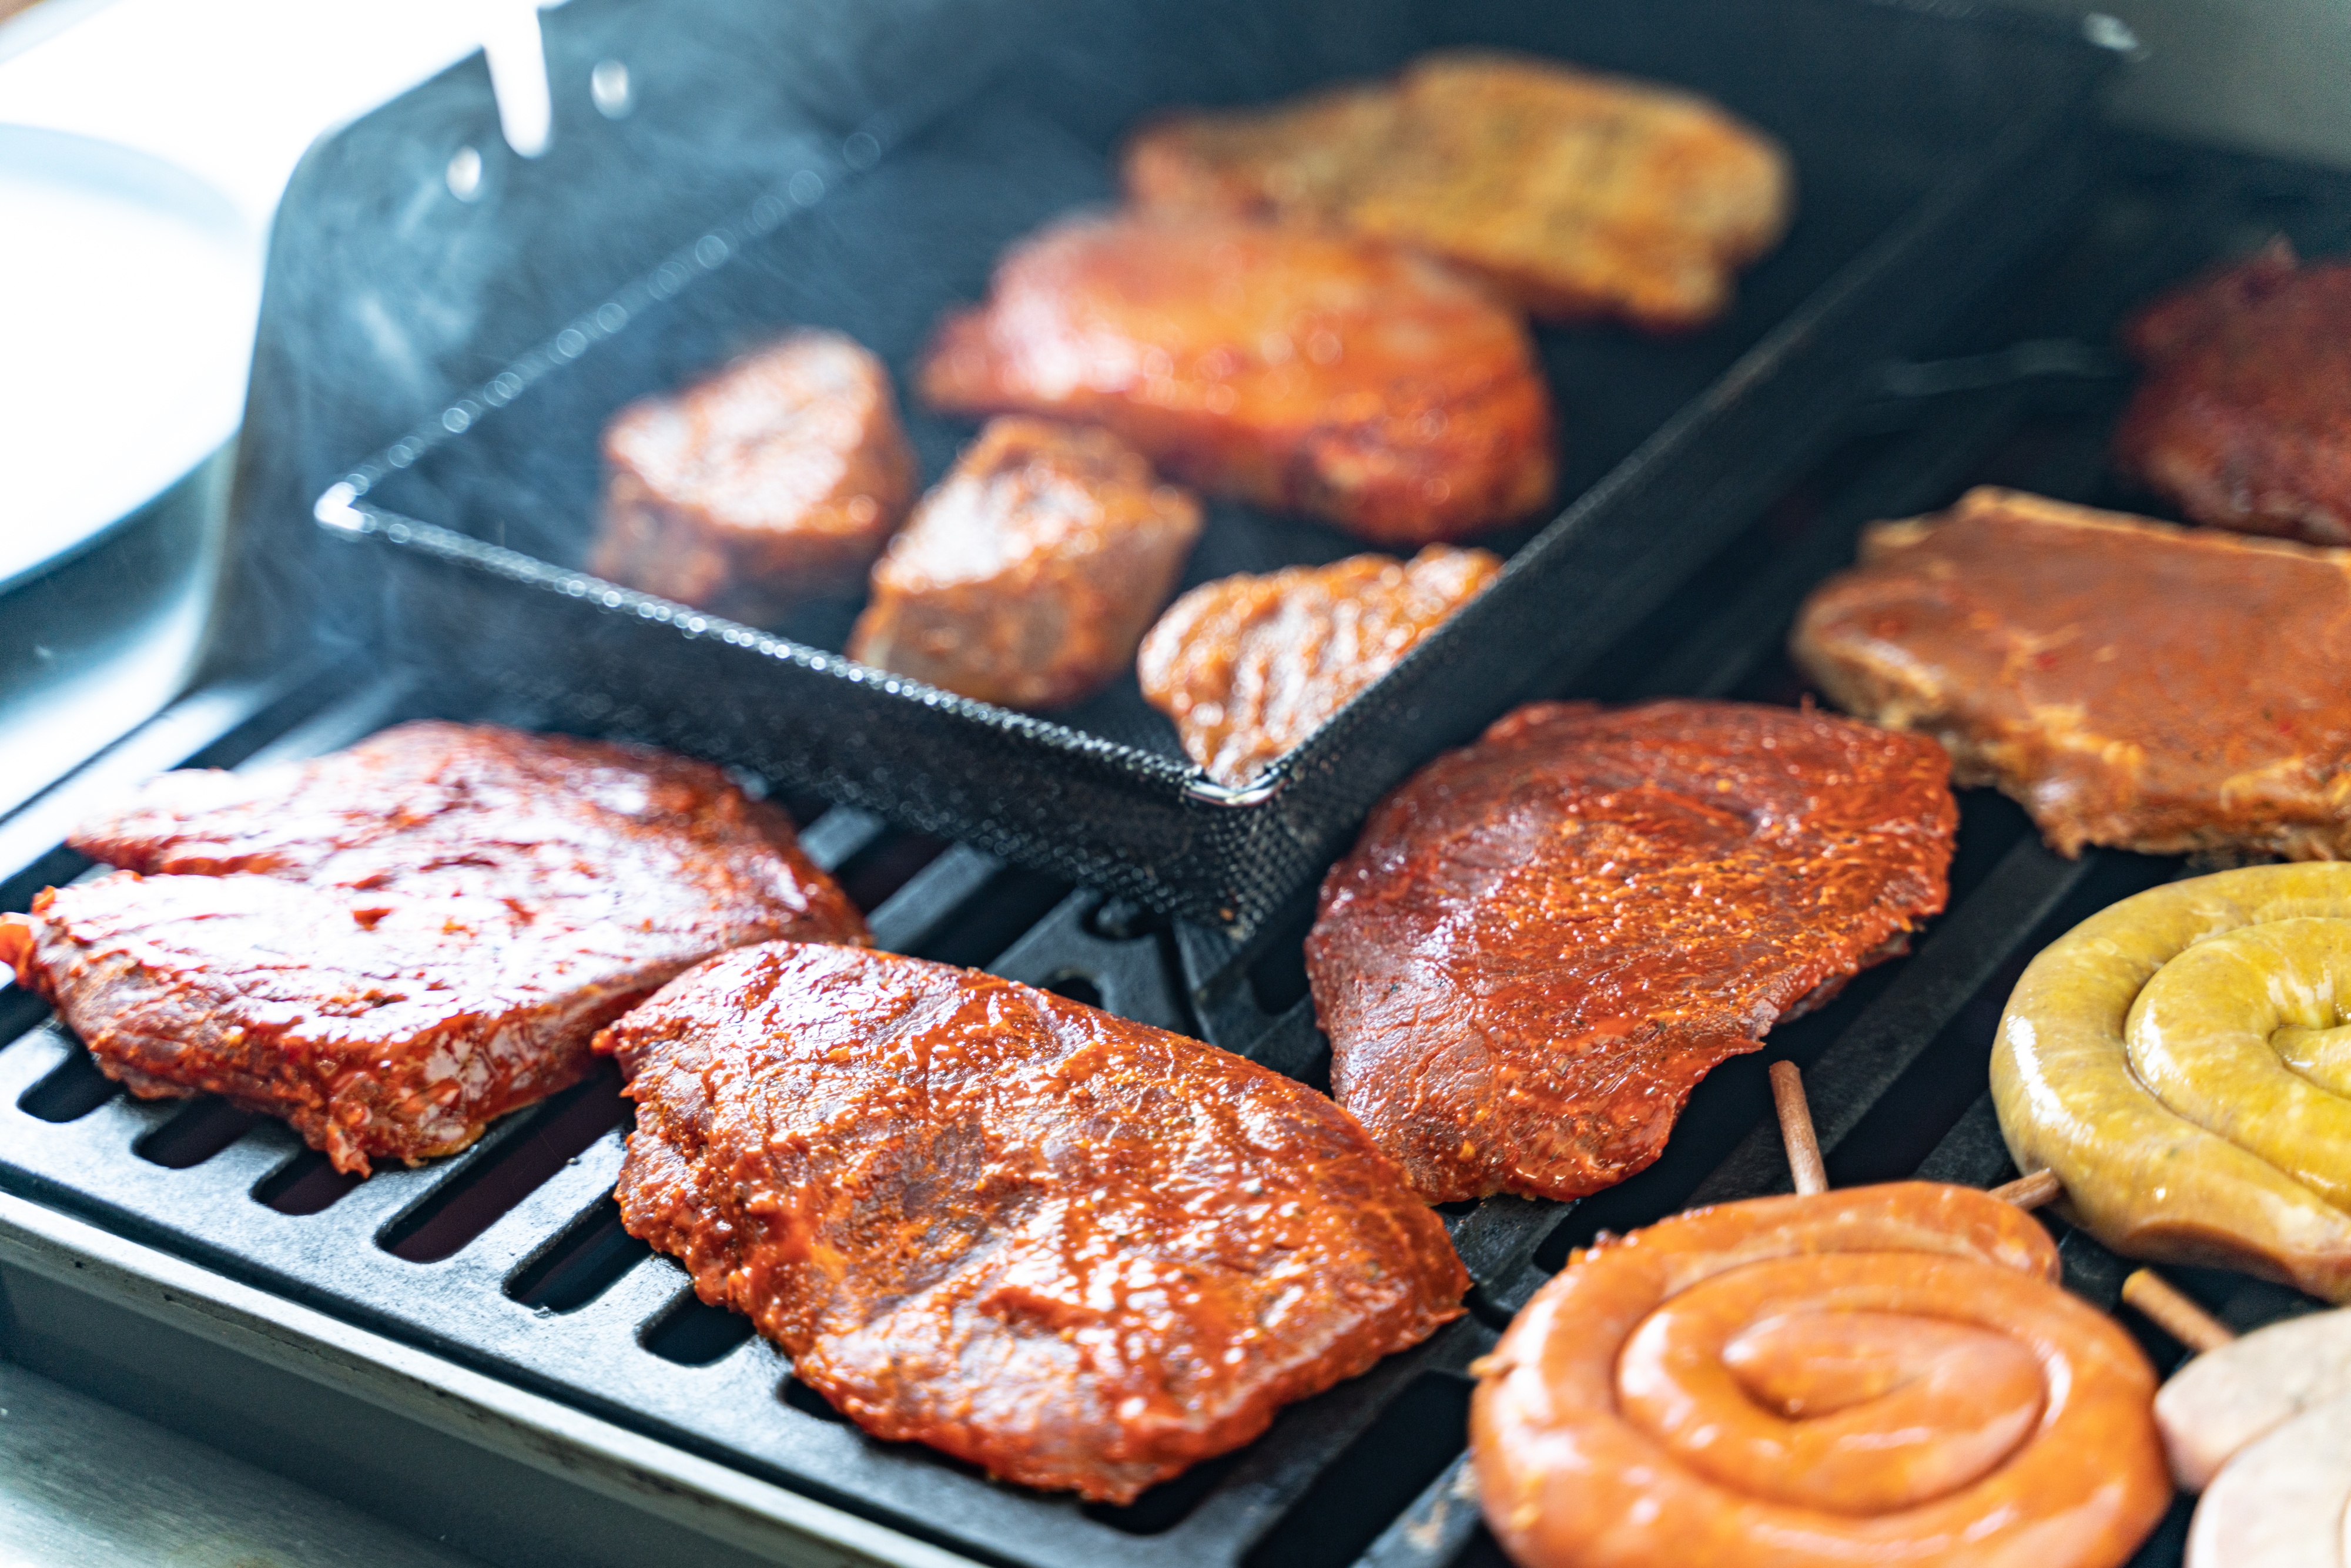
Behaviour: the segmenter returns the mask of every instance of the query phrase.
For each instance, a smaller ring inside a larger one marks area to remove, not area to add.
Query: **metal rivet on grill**
[[[596,108],[605,118],[616,120],[626,116],[632,107],[632,85],[627,67],[619,60],[606,59],[598,62],[591,70],[590,81],[591,99]]]
[[[460,201],[472,202],[479,193],[483,172],[483,161],[477,150],[469,145],[460,148],[450,159],[445,171],[445,180],[450,193]]]
[[[723,237],[715,234],[705,235],[695,244],[694,255],[705,268],[716,267],[723,263],[730,253],[730,247]]]
[[[861,172],[872,168],[881,156],[881,148],[877,140],[868,133],[860,131],[847,138],[842,146],[842,159],[851,168]]]
[[[802,170],[792,175],[787,184],[788,193],[795,202],[803,206],[812,205],[823,196],[825,187],[822,178],[813,171]]]

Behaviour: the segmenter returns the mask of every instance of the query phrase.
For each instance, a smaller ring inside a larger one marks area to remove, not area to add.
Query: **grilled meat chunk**
[[[871,597],[846,649],[852,658],[984,701],[1025,710],[1059,706],[1092,694],[1128,667],[1150,619],[1171,593],[1201,527],[1197,503],[1183,490],[1157,483],[1148,460],[1111,433],[1010,416],[994,419],[920,506],[872,570]]]
[[[2094,843],[2158,853],[2226,852],[2312,859],[2351,857],[2351,554],[2179,527],[1982,487],[1942,515],[1876,525],[1864,538],[1860,564],[1820,587],[1800,613],[1792,649],[1798,664],[1838,706],[1876,724],[1935,736],[1950,751],[1960,783],[1993,783],[2029,810],[2052,848],[2069,856]]]
[[[844,947],[775,944],[727,955],[679,979],[598,1039],[621,1062],[639,1113],[617,1191],[626,1228],[686,1265],[704,1301],[744,1312],[792,1357],[795,1375],[876,1437],[925,1442],[1012,1481],[1121,1503],[1197,1461],[1249,1441],[1281,1406],[1357,1374],[1456,1315],[1468,1281],[1443,1229],[1344,1113],[1305,1087],[1217,1049],[975,971]]]
[[[1773,247],[1786,229],[1793,200],[1788,156],[1771,140],[1697,96],[1528,57],[1468,49],[1424,56],[1392,84],[1348,87],[1270,109],[1179,114],[1145,130],[1126,149],[1123,177],[1131,197],[1147,206],[1255,215],[1345,229],[1415,246],[1475,271],[1533,314],[1556,320],[1613,316],[1656,331],[1702,326],[1729,308],[1736,269]]]
[[[1614,711],[1582,703],[1528,705],[1420,770],[1376,808],[1354,850],[1326,877],[1305,956],[1317,1014],[1333,1046],[1332,1091],[1432,1203],[1507,1192],[1568,1199],[1613,1185],[1654,1162],[1692,1087],[1719,1061],[1758,1048],[1765,1030],[1826,1000],[1857,970],[1902,950],[1910,928],[1942,907],[1957,821],[1945,755],[1933,745],[1808,712],[1720,702],[1671,701]]]
[[[806,599],[853,594],[914,497],[919,481],[914,456],[899,423],[887,370],[875,356],[840,333],[810,330],[792,333],[682,392],[643,399],[619,411],[603,433],[607,488],[602,529],[590,561],[591,572],[642,591],[749,622],[763,623]]]
[[[1218,782],[1245,786],[1387,671],[1495,578],[1503,563],[1490,552],[1430,545],[1406,563],[1376,554],[1355,557],[1319,568],[1295,567],[1267,575],[1238,575],[1197,587],[1180,598],[1151,630],[1142,647],[1137,671],[1145,697],[1175,722],[1186,753]]]
[[[945,321],[922,373],[923,394],[938,408],[971,414],[1023,411],[1106,426],[1135,444],[1165,472],[1208,491],[1321,517],[1374,542],[1412,544],[1459,538],[1524,517],[1548,498],[1555,475],[1551,403],[1521,322],[1479,287],[1437,262],[1373,242],[1212,216],[1123,214],[1066,220],[1019,246],[998,265],[988,302]]]
[[[2202,524],[2335,546],[2351,544],[2351,261],[2302,267],[2283,243],[2248,261],[2221,270],[2157,301],[2126,329],[2126,346],[2148,371],[2116,431],[2116,464]]]
[[[402,726],[333,756],[242,777],[205,770],[162,775],[126,810],[74,834],[75,848],[129,870],[37,895],[30,915],[0,915],[0,956],[80,1034],[102,1070],[144,1097],[216,1092],[245,1108],[284,1117],[342,1171],[366,1173],[378,1157],[415,1161],[464,1148],[496,1117],[569,1085],[588,1071],[593,1032],[682,970],[720,950],[776,937],[862,942],[862,918],[800,852],[781,810],[747,799],[713,767],[644,748],[438,722]]]

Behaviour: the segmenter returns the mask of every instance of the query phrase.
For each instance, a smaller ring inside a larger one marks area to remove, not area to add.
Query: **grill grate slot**
[[[75,1122],[105,1105],[121,1092],[120,1086],[104,1075],[88,1051],[78,1048],[18,1097],[17,1108],[45,1123],[61,1124]]]
[[[132,1148],[141,1157],[169,1169],[185,1169],[204,1163],[268,1119],[256,1113],[239,1110],[225,1101],[208,1096],[199,1099],[160,1127],[138,1139]]]

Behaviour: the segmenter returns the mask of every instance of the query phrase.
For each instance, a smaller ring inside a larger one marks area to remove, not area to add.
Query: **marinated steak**
[[[1116,1502],[1258,1435],[1279,1407],[1357,1374],[1458,1314],[1468,1281],[1440,1224],[1343,1112],[1301,1085],[1211,1047],[974,971],[846,947],[776,944],[729,954],[681,978],[598,1038],[619,1059],[639,1113],[617,1191],[627,1230],[686,1264],[703,1301],[744,1312],[792,1357],[795,1375],[876,1437],[926,1442],[1010,1481]]]
[[[1144,131],[1126,149],[1123,175],[1130,196],[1147,206],[1255,215],[1347,229],[1415,246],[1476,272],[1535,315],[1559,320],[1611,315],[1656,331],[1698,327],[1727,309],[1737,268],[1772,248],[1787,227],[1793,198],[1790,161],[1775,142],[1698,96],[1529,57],[1466,49],[1424,56],[1392,84],[1348,87],[1271,108],[1179,114]]]
[[[852,658],[978,699],[1024,710],[1058,706],[1089,695],[1129,668],[1146,625],[1172,591],[1200,528],[1198,504],[1180,488],[1157,483],[1148,460],[1109,432],[1004,416],[992,422],[919,507],[872,570],[871,597],[846,649]]]
[[[589,569],[601,577],[689,605],[755,622],[767,622],[805,599],[852,594],[914,496],[918,479],[914,456],[898,422],[887,370],[874,355],[837,332],[799,331],[747,356],[684,392],[641,399],[614,415],[602,438],[608,476],[603,525]]]
[[[728,947],[784,936],[862,942],[864,924],[836,886],[800,853],[783,811],[747,799],[715,768],[644,748],[451,724],[402,726],[331,757],[245,776],[201,770],[162,775],[126,810],[74,834],[76,849],[129,870],[37,895],[30,915],[0,916],[0,957],[58,1009],[105,1071],[144,1097],[215,1092],[247,1109],[283,1116],[342,1171],[367,1173],[372,1157],[416,1161],[465,1147],[497,1116],[572,1083],[589,1069],[593,1032],[684,968]]]
[[[1105,426],[1136,445],[1165,472],[1208,491],[1322,517],[1374,542],[1416,544],[1458,538],[1522,517],[1546,500],[1555,477],[1551,404],[1522,323],[1481,287],[1437,262],[1374,242],[1206,214],[1088,216],[1058,224],[1016,247],[998,267],[988,303],[946,320],[922,373],[923,394],[938,408],[969,414],[1025,412]]]
[[[1838,706],[1876,724],[1933,736],[1949,750],[1960,783],[1994,783],[2030,811],[2051,846],[2068,856],[2093,843],[2157,853],[2225,852],[2314,859],[2351,857],[2351,553],[2185,528],[1982,487],[1942,515],[1875,525],[1863,538],[1860,565],[1822,585],[1800,613],[1792,650],[1800,666]]]
[[[2148,371],[2116,428],[2116,465],[2177,505],[2189,518],[2213,526],[2329,545],[2351,544],[2351,261],[2302,267],[2282,243],[2251,260],[2220,270],[2156,302],[2127,326],[2125,344]]]
[[[1332,1091],[1432,1203],[1506,1192],[1568,1199],[1613,1185],[1653,1163],[1695,1083],[1723,1059],[1756,1049],[1773,1024],[1824,1002],[1857,970],[1902,950],[1907,931],[1943,906],[1957,820],[1945,755],[1934,745],[1812,713],[1732,703],[1674,700],[1614,711],[1582,703],[1530,704],[1419,771],[1378,806],[1353,851],[1327,876],[1305,956],[1317,1014],[1333,1046]]]
[[[1144,641],[1137,668],[1144,696],[1175,722],[1186,753],[1220,783],[1244,786],[1382,675],[1494,579],[1503,563],[1488,551],[1430,545],[1407,563],[1375,554],[1355,557],[1319,568],[1291,568],[1270,574],[1233,576],[1193,589],[1170,607]]]

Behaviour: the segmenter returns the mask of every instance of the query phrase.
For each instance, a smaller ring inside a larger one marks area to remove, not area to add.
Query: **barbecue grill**
[[[2012,1176],[1984,1089],[1997,1013],[2029,957],[2089,912],[2192,868],[2108,851],[2059,860],[2005,799],[1966,792],[1950,904],[1902,958],[1860,975],[1837,999],[1708,1077],[1649,1171],[1573,1206],[1504,1197],[1455,1207],[1447,1220],[1476,1283],[1471,1313],[1419,1347],[1282,1415],[1265,1437],[1115,1510],[1004,1488],[927,1450],[872,1442],[792,1382],[788,1361],[735,1316],[699,1305],[678,1268],[621,1233],[610,1195],[626,1111],[607,1075],[507,1119],[461,1156],[359,1183],[339,1177],[282,1126],[219,1103],[130,1101],[27,997],[0,989],[0,1343],[11,1359],[240,1450],[310,1484],[504,1563],[617,1563],[681,1556],[680,1531],[704,1560],[995,1563],[1467,1564],[1499,1562],[1463,1479],[1467,1366],[1571,1248],[1697,1203],[1787,1189],[1764,1071],[1780,1058],[1801,1062],[1834,1183],[1921,1176],[1985,1186]],[[2283,232],[2307,255],[2351,246],[2351,178],[2120,136],[2100,141],[2097,178],[2047,246],[1910,356],[1876,364],[1804,432],[1806,456],[1721,528],[1649,541],[1643,570],[1666,588],[1619,633],[1525,674],[1524,695],[1799,697],[1782,643],[1802,594],[1849,559],[1862,524],[1941,506],[1976,481],[2117,505],[2103,442],[2127,382],[2105,346],[2126,308],[2209,261]],[[970,843],[933,837],[757,771],[795,810],[811,854],[840,875],[885,947],[987,968],[1222,1045],[1321,1087],[1328,1057],[1304,994],[1302,894],[1268,910],[1249,935],[1156,911],[1128,889],[1090,890]],[[255,649],[0,828],[0,905],[88,868],[59,840],[97,793],[172,765],[248,766],[328,750],[406,716],[436,715],[622,734],[661,733],[643,707],[616,700],[600,714],[486,671],[400,656],[369,634]],[[296,541],[300,512],[256,524],[253,500],[298,489],[303,465],[400,395],[379,386],[310,418],[299,444],[260,423],[244,457],[245,524]],[[2235,1274],[2172,1270],[2174,1279],[2240,1329],[2313,1303]],[[299,604],[303,541],[247,555],[243,606]],[[2068,1287],[2111,1311],[2126,1266],[2084,1235],[2062,1233]],[[278,362],[297,340],[279,283],[256,403],[323,371]],[[477,385],[534,340],[514,326],[438,370],[447,386]],[[2144,1568],[2179,1561],[2185,1500],[2139,1556]],[[2126,1316],[2161,1367],[2179,1349]]]

